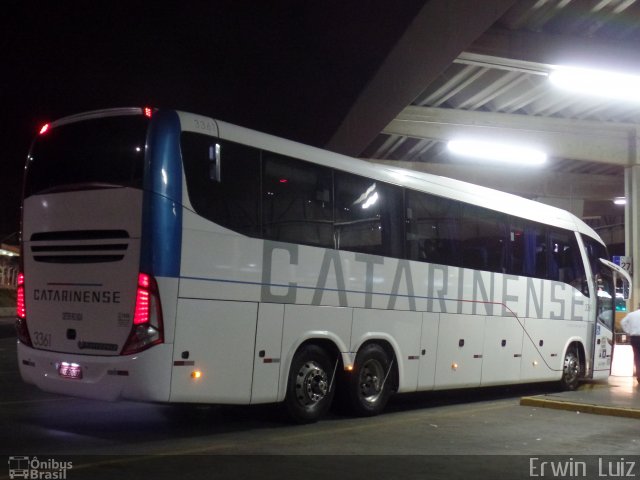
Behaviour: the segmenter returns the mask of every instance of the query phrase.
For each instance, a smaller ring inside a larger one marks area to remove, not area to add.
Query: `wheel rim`
[[[371,404],[376,403],[382,394],[385,373],[382,364],[378,361],[374,359],[370,359],[361,366],[359,378],[360,393],[364,401]]]
[[[319,364],[313,361],[310,361],[303,364],[296,377],[296,396],[300,404],[307,407],[316,405],[320,402],[327,396],[329,385],[327,373]]]
[[[571,384],[576,381],[579,377],[580,371],[580,366],[579,361],[576,355],[572,353],[568,353],[565,358],[564,367],[564,371],[565,381],[567,384]]]

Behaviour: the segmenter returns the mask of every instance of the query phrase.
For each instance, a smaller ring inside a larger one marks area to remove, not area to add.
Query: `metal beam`
[[[633,124],[625,124],[530,116],[523,115],[410,106],[406,108],[382,131],[386,134],[443,141],[461,137],[495,138],[505,141],[518,142],[540,147],[550,156],[589,161],[626,166],[634,164],[638,161],[635,151],[638,140],[640,126]]]
[[[516,0],[484,0],[480,3],[467,0],[429,0],[418,14],[354,103],[326,147],[331,150],[355,156],[361,153],[384,127],[403,108],[408,105],[478,37],[509,9]]]
[[[471,45],[467,48],[467,52],[542,64],[582,66],[596,68],[620,70],[630,73],[634,71],[640,74],[640,51],[633,42],[622,42],[593,37],[545,33],[503,29],[494,27],[487,30]]]

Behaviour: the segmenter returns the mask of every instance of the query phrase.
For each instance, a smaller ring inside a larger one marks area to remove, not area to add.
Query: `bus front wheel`
[[[334,369],[331,361],[325,350],[316,345],[305,345],[294,356],[289,373],[285,403],[286,407],[291,418],[298,423],[311,423],[316,421],[324,415],[331,405],[335,391],[332,385],[332,378]]]
[[[576,350],[570,347],[565,354],[562,376],[560,382],[560,387],[564,390],[575,390],[579,384],[582,372],[582,367],[581,362]]]
[[[353,370],[350,374],[347,385],[350,406],[352,411],[359,416],[373,416],[378,414],[384,409],[392,391],[392,379],[391,370],[393,366],[388,354],[380,345],[371,343],[363,347],[357,354]]]

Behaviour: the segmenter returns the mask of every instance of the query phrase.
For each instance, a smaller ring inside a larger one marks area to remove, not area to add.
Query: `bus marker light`
[[[458,368],[458,364],[454,362],[451,366],[452,370],[456,371]]]
[[[347,364],[349,365],[345,365],[344,370],[349,372],[353,371],[354,366],[351,364]]]
[[[200,370],[196,370],[192,372],[191,373],[191,378],[196,379],[198,379],[202,377],[202,373]]]
[[[39,133],[41,135],[45,134],[49,129],[49,126],[51,126],[47,123],[40,128]]]
[[[144,115],[149,118],[153,117],[152,116],[152,109],[149,107],[145,107],[144,110]]]
[[[538,363],[535,359],[532,363],[532,364],[535,368],[538,364]]]

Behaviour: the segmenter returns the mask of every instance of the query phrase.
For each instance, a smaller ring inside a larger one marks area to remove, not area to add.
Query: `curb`
[[[624,407],[616,407],[583,403],[555,400],[538,396],[532,397],[522,397],[519,405],[524,406],[547,408],[601,415],[614,416],[627,418],[640,419],[640,409]]]

